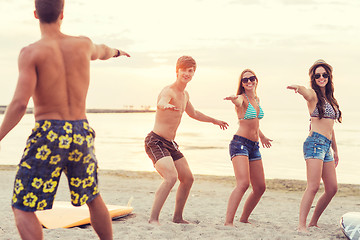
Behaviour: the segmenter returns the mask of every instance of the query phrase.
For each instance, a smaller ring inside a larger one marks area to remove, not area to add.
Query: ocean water
[[[99,167],[103,169],[116,169],[138,171],[154,171],[153,164],[144,151],[144,138],[153,128],[155,113],[119,113],[117,114],[88,114],[88,120],[96,132],[95,144]],[[229,157],[228,148],[229,143],[237,129],[238,125],[234,109],[201,109],[202,112],[211,116],[228,122],[230,126],[227,130],[222,130],[217,126],[210,123],[204,123],[191,119],[185,113],[177,134],[176,140],[187,160],[193,173],[198,174],[221,175],[234,175],[231,161]],[[261,148],[266,178],[295,179],[302,180],[306,179],[305,163],[302,152],[302,145],[308,133],[309,127],[309,119],[306,111],[286,111],[268,110],[260,123],[260,127],[264,134],[273,140],[271,149]],[[338,182],[344,183],[360,184],[359,170],[360,164],[356,153],[360,151],[360,127],[355,120],[360,118],[360,112],[347,113],[343,123],[335,125],[335,130],[340,159],[337,169]],[[34,124],[34,119],[32,115],[25,115],[21,121],[6,137],[0,144],[0,164],[8,164],[15,165],[19,162],[26,140]],[[0,115],[1,121],[4,115]]]

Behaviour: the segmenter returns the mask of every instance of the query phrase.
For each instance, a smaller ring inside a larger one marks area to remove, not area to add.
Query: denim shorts
[[[231,158],[231,160],[235,157],[240,155],[249,157],[249,161],[261,160],[261,154],[259,150],[259,142],[255,142],[243,137],[236,135],[235,134],[229,146],[229,150]]]
[[[327,138],[324,136],[316,132],[311,132],[310,134],[305,141],[303,145],[303,151],[305,160],[313,158],[322,160],[325,162],[330,162],[334,160],[330,149],[332,141]]]

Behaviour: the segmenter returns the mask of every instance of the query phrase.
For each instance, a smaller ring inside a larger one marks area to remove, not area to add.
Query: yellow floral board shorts
[[[52,207],[62,171],[67,175],[71,196],[71,203],[75,206],[79,206],[91,201],[99,194],[97,174],[98,166],[94,151],[94,143],[95,133],[86,120],[65,121],[63,120],[42,120],[36,122],[35,127],[27,140],[27,144],[20,162],[16,176],[12,201],[12,206],[20,210],[32,212],[39,210],[51,209]]]

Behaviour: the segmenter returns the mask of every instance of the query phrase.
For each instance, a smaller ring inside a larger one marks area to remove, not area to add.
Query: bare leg
[[[308,159],[306,160],[307,172],[307,187],[303,195],[300,206],[299,220],[298,231],[303,232],[308,232],[306,226],[306,220],[310,210],[312,203],[320,185],[321,176],[323,165],[323,161],[318,159]]]
[[[309,224],[309,227],[316,226],[318,228],[317,223],[321,215],[332,199],[336,193],[337,191],[337,183],[335,167],[334,161],[330,162],[328,162],[323,165],[322,177],[324,185],[325,191],[319,199],[316,205],[313,215]]]
[[[42,226],[34,212],[28,212],[17,209],[12,207],[15,218],[16,225],[18,229],[21,239],[26,240],[42,240],[43,238]]]
[[[162,208],[171,190],[175,184],[177,180],[177,172],[172,158],[170,157],[166,157],[162,158],[156,162],[155,167],[158,172],[162,177],[163,181],[160,185],[155,194],[155,197],[149,221],[149,223],[158,224],[159,224],[159,215]]]
[[[183,217],[183,211],[190,192],[190,190],[194,181],[194,178],[192,174],[188,164],[185,158],[181,158],[181,159],[175,161],[174,163],[178,173],[178,178],[180,182],[176,195],[176,201],[173,222],[177,223],[181,223],[188,224],[189,222],[184,220]]]
[[[244,205],[243,212],[240,218],[240,222],[247,223],[249,224],[248,219],[251,213],[254,209],[258,203],[266,188],[264,172],[262,162],[262,160],[255,160],[257,161],[253,161],[249,162],[250,170],[250,179],[252,187],[252,191],[246,201]]]
[[[111,218],[107,208],[100,194],[97,197],[87,204],[89,208],[91,221],[91,224],[97,234],[101,240],[111,240],[113,239],[112,226]]]
[[[232,159],[232,160],[236,181],[236,186],[229,198],[226,214],[225,226],[233,226],[233,222],[237,209],[242,198],[247,189],[248,189],[250,180],[250,174],[248,157],[246,156],[237,156]]]

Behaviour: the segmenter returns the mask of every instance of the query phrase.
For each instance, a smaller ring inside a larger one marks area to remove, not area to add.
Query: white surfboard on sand
[[[341,217],[340,221],[340,225],[343,232],[348,239],[353,240],[360,240],[360,212],[348,212]]]
[[[49,229],[62,228],[69,228],[83,225],[90,224],[90,218],[89,209],[86,204],[82,206],[78,207],[72,206],[70,202],[59,201],[55,201],[52,209],[41,211],[37,211],[36,214],[39,220],[43,226]],[[115,219],[129,215],[133,211],[133,207],[130,206],[131,199],[127,206],[111,205],[106,205],[108,209],[110,215],[112,219]]]

